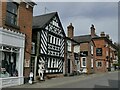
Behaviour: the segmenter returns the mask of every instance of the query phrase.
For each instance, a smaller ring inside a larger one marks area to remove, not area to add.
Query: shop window
[[[19,51],[18,50],[20,49],[9,47],[9,49],[3,48],[3,50],[0,50],[0,59],[1,57],[0,62],[0,77],[3,77],[1,78],[6,77],[17,77],[18,75],[18,60],[19,52],[18,54]]]
[[[11,25],[17,26],[17,20],[18,12],[17,14],[18,10],[18,4],[13,2],[7,2],[7,9],[6,22]]]

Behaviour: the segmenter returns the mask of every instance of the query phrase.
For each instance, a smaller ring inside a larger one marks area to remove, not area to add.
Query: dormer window
[[[10,25],[17,26],[17,22],[18,10],[18,4],[13,2],[7,2],[7,12],[6,19],[6,23]]]

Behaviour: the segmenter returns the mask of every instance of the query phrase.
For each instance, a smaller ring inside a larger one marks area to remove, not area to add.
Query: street
[[[12,87],[10,88],[118,88],[119,85],[120,87],[120,83],[118,83],[118,72],[120,75],[120,72],[116,71],[112,72],[110,72],[97,74],[85,75],[74,76],[68,77],[55,78],[40,82],[30,85],[31,84],[26,84],[18,86]]]

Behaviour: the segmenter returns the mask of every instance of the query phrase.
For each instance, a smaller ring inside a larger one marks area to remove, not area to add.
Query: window
[[[93,59],[91,59],[91,67],[93,67]]]
[[[14,77],[18,76],[18,65],[19,67],[18,63],[19,53],[19,48],[11,47],[3,46],[3,50],[0,50],[0,53],[2,58],[0,60],[0,77],[4,78],[5,77]]]
[[[52,37],[52,45],[54,42],[54,37]]]
[[[82,67],[86,67],[86,58],[82,58]]]
[[[7,2],[7,9],[6,22],[9,24],[17,26],[17,16],[18,12],[17,14],[18,9],[18,5],[15,3],[11,2]]]
[[[69,51],[71,51],[71,41],[67,41],[68,52]]]
[[[91,44],[91,53],[93,56],[93,46]]]
[[[31,54],[35,54],[35,43],[32,42],[32,47],[31,52],[32,50]]]
[[[100,61],[98,61],[96,65],[96,67],[102,67],[102,62]]]
[[[106,56],[108,56],[108,50],[106,50]]]
[[[83,60],[83,66],[86,66],[86,62],[84,57]]]

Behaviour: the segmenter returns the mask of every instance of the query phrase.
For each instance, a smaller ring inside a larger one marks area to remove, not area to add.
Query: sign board
[[[102,56],[102,48],[96,48],[96,56]]]
[[[87,57],[88,55],[88,51],[80,51],[80,56],[83,57]]]

